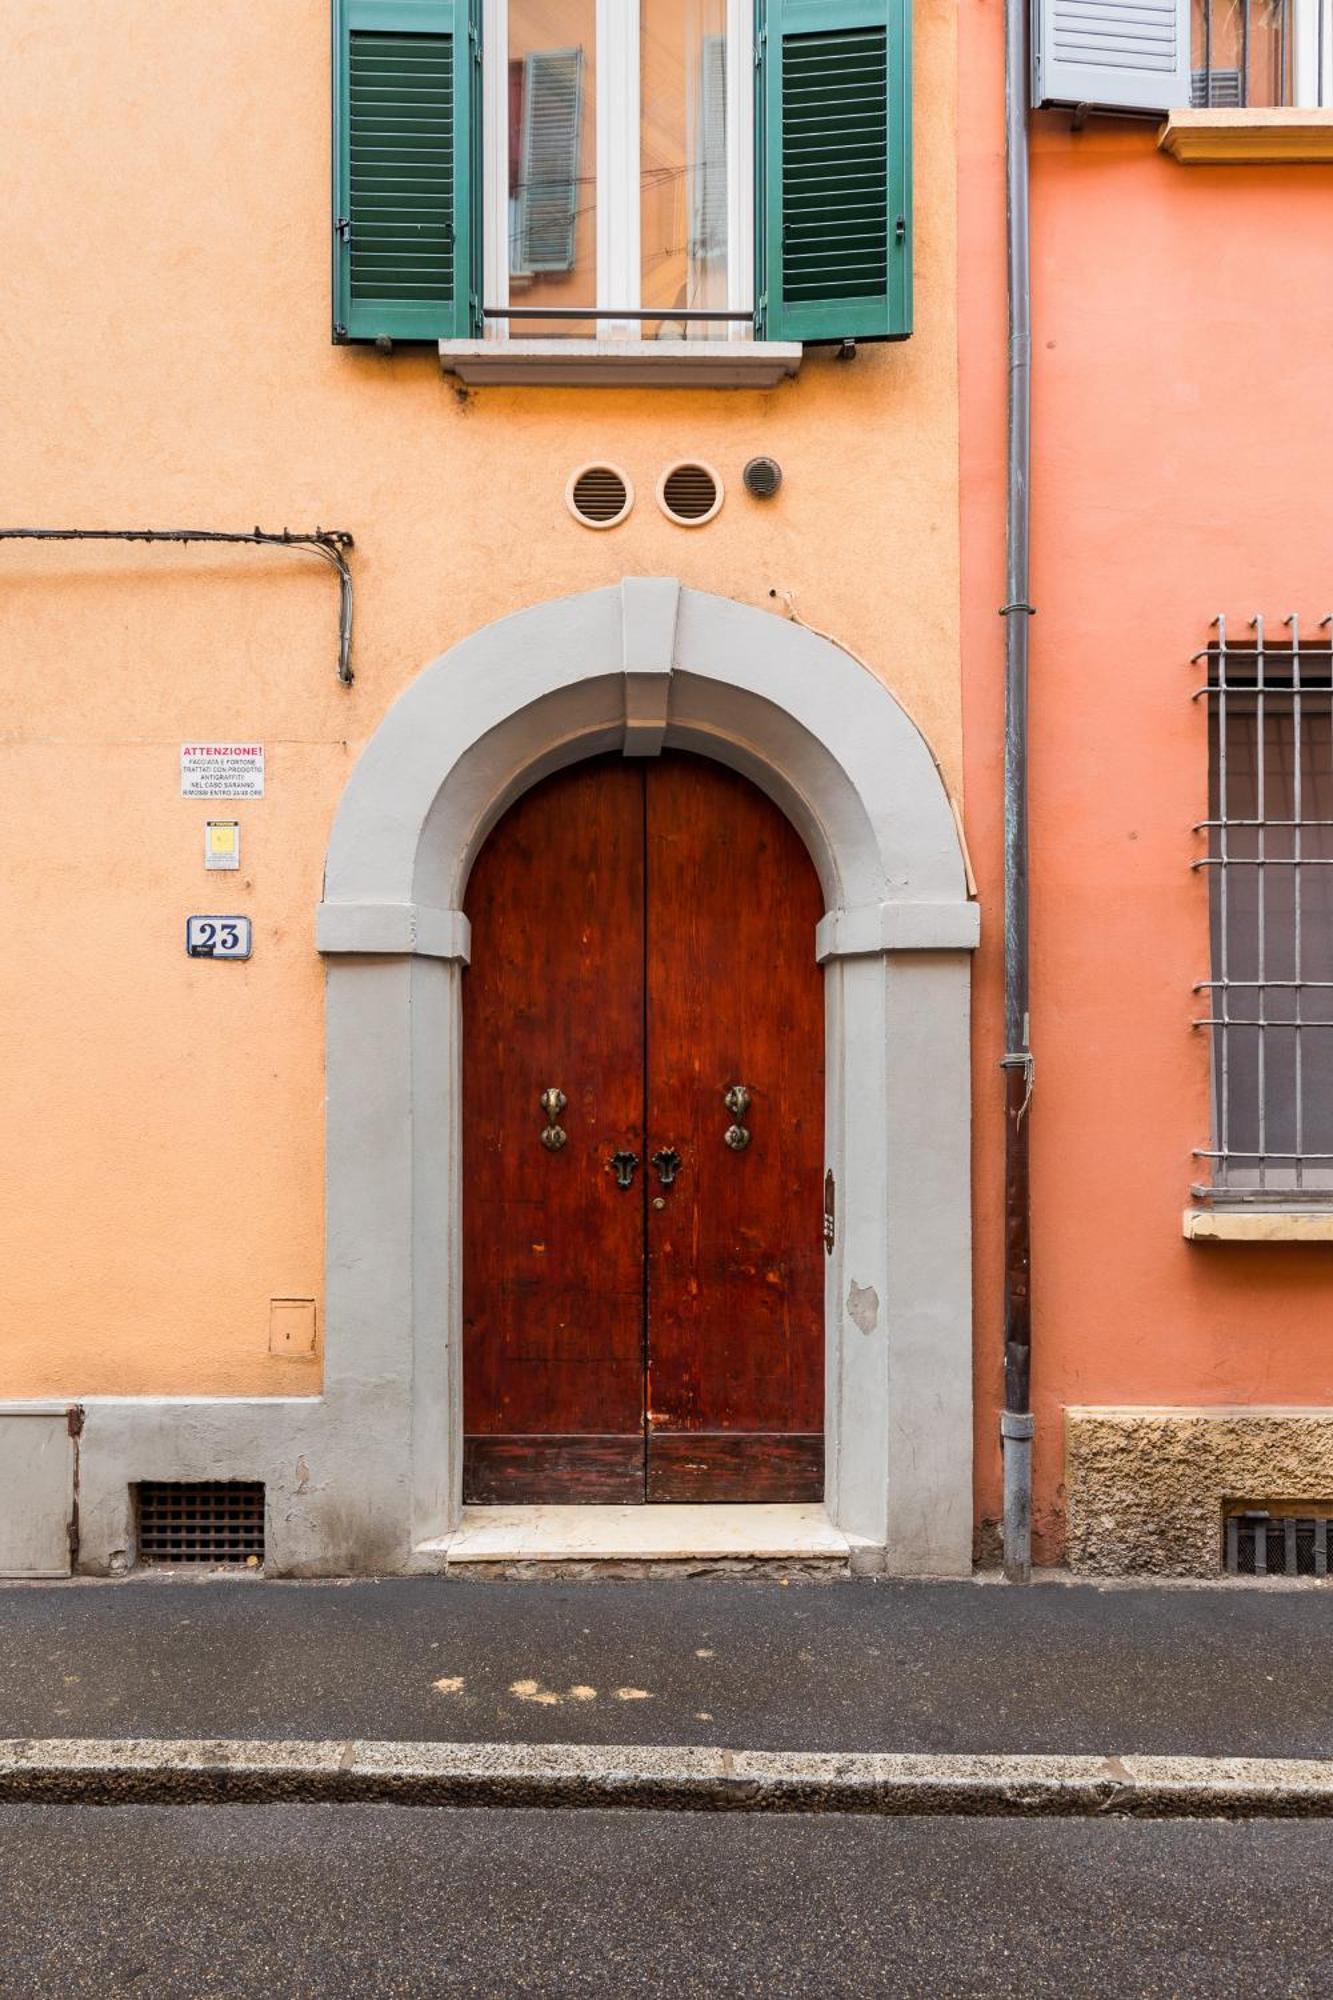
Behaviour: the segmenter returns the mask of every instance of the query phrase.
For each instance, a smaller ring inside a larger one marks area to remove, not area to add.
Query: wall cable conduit
[[[202,543],[271,546],[307,552],[323,560],[337,573],[339,585],[339,619],[338,680],[345,686],[352,684],[351,649],[353,609],[353,584],[346,553],[355,546],[351,533],[317,528],[309,532],[249,530],[233,531],[191,528],[92,529],[88,528],[0,528],[0,541],[167,543],[182,545]]]

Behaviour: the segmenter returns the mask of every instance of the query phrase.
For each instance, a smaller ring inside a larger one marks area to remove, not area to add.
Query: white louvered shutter
[[[532,52],[524,62],[517,266],[524,273],[565,273],[574,269],[575,257],[583,67],[581,48]]]
[[[1157,115],[1191,102],[1190,0],[1032,0],[1033,104],[1101,107]]]
[[[692,177],[692,219],[690,253],[695,260],[708,260],[726,255],[727,242],[726,40],[723,35],[709,35],[703,39]]]

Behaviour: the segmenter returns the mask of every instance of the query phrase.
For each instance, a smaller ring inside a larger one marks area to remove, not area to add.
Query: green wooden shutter
[[[902,338],[911,332],[912,290],[910,0],[759,0],[757,114],[757,327],[763,338],[812,341]]]
[[[480,305],[475,274],[481,239],[478,221],[480,182],[474,159],[480,134],[479,0],[334,0],[334,340],[463,338],[480,330]]]

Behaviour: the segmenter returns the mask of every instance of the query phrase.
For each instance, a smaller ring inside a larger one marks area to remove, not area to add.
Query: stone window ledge
[[[1333,109],[1282,108],[1178,109],[1172,112],[1159,132],[1158,147],[1185,165],[1333,164]]]
[[[745,340],[697,341],[672,340],[511,338],[506,340],[444,340],[438,343],[442,368],[465,384],[634,387],[717,387],[769,389],[798,373],[804,352],[801,343]]]
[[[1295,1243],[1333,1243],[1333,1208],[1273,1209],[1209,1207],[1185,1209],[1183,1217],[1183,1236],[1190,1242],[1252,1242],[1268,1244]]]

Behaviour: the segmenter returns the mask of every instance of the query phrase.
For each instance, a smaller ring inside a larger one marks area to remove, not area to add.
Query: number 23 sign
[[[187,919],[186,945],[188,954],[193,957],[245,960],[251,956],[252,942],[251,919],[244,916],[191,915]]]

